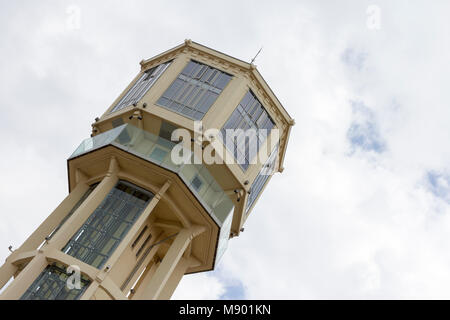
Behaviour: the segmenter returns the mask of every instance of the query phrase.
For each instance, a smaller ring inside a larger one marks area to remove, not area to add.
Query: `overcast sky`
[[[89,137],[92,120],[101,115],[139,71],[139,61],[178,45],[188,38],[248,62],[263,47],[255,63],[263,76],[296,122],[288,147],[284,172],[274,177],[251,214],[241,236],[230,241],[229,247],[216,272],[185,276],[173,298],[212,299],[221,298],[276,299],[371,298],[450,298],[450,30],[449,1],[297,1],[12,1],[0,0],[0,134],[2,143],[0,165],[0,260],[6,259],[10,243],[16,249],[64,198],[68,192],[66,160],[84,138]]]

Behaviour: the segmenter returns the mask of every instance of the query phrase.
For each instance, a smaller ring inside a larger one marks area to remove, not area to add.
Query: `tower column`
[[[19,254],[29,251],[36,250],[49,234],[56,228],[66,215],[75,205],[81,198],[88,189],[89,187],[83,180],[71,191],[61,203],[41,224],[25,241],[19,248],[13,251],[0,268],[0,288],[2,288],[10,279],[17,272],[18,268],[13,262]]]
[[[173,271],[172,274],[166,283],[160,294],[159,299],[165,300],[169,300],[170,299],[172,295],[186,271],[191,265],[191,259],[183,257],[182,257]]]
[[[148,285],[139,297],[139,299],[152,300],[159,299],[162,292],[167,282],[171,276],[186,249],[193,238],[201,233],[205,230],[204,227],[196,226],[191,226],[193,227],[181,229],[153,275]]]
[[[51,240],[39,250],[38,254],[31,260],[25,268],[8,288],[1,294],[1,299],[19,299],[30,285],[48,264],[47,259],[47,253],[61,249],[75,232],[79,229],[89,216],[99,205],[110,191],[114,187],[118,180],[117,174],[119,170],[118,164],[116,159],[112,156],[108,172],[101,182],[71,216],[61,227]],[[37,236],[30,241],[27,240],[27,244],[26,248],[37,243],[36,247],[41,243],[36,242]],[[41,232],[45,234],[44,238],[49,234],[42,231],[47,231],[47,225],[42,228]],[[12,267],[5,267],[5,271],[10,271],[17,272]],[[63,219],[65,215],[58,211],[62,216],[59,222]],[[82,195],[81,190],[84,190],[80,185],[80,199]],[[70,209],[62,211],[67,214]],[[2,276],[2,281],[8,274],[5,272],[6,276]],[[89,188],[86,186],[85,192]],[[65,210],[68,207],[63,206]],[[76,201],[72,203],[75,205]],[[14,259],[10,259],[12,262]]]
[[[34,281],[45,268],[48,264],[45,255],[42,253],[38,253],[28,264],[5,290],[0,296],[0,300],[18,300],[25,292],[28,288],[30,284]]]
[[[101,203],[118,181],[118,173],[119,169],[117,161],[115,157],[111,157],[109,170],[99,184],[66,222],[49,242],[47,248],[48,249],[60,249],[68,242],[70,238],[83,224],[87,219]]]

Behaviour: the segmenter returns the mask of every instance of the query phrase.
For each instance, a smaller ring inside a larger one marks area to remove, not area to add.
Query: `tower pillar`
[[[152,277],[147,287],[143,288],[143,292],[139,295],[139,299],[152,300],[159,299],[162,292],[167,282],[172,275],[190,242],[196,236],[200,234],[204,231],[204,228],[197,226],[191,226],[193,227],[181,229],[158,267]]]
[[[18,249],[14,250],[6,260],[6,262],[0,268],[0,289],[18,272],[18,266],[14,264],[20,254],[21,255],[29,251],[36,250],[44,241],[47,236],[59,225],[66,215],[75,205],[90,187],[83,181],[78,183],[76,187],[71,191],[61,203],[41,224],[27,239]]]
[[[189,258],[182,257],[173,271],[171,275],[167,281],[159,296],[159,299],[168,300],[170,299],[176,288],[189,267],[191,266],[192,262],[193,261]]]
[[[1,300],[19,299],[33,281],[44,269],[48,264],[48,254],[60,250],[67,242],[73,234],[77,231],[90,215],[98,206],[118,181],[118,175],[119,167],[116,159],[112,156],[110,163],[108,172],[98,185],[86,199],[73,213],[49,241],[45,247],[38,249],[38,247],[45,239],[58,225],[64,218],[70,210],[89,188],[85,182],[79,182],[75,188],[58,207],[25,242],[25,243],[8,258],[10,262],[3,265],[0,275],[2,283],[6,280],[6,282],[17,272],[18,268],[14,263],[19,255],[31,251],[38,250],[34,252],[30,252],[31,260],[3,293],[0,297]],[[65,264],[70,265],[71,257],[64,255],[59,255]]]
[[[49,242],[47,249],[61,249],[67,242],[70,238],[83,224],[94,210],[100,205],[103,200],[119,180],[118,176],[119,168],[116,158],[112,157],[109,165],[109,169],[107,173],[84,202],[78,207],[72,215]]]

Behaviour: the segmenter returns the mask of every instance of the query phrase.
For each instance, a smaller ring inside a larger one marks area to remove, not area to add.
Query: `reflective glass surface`
[[[62,250],[63,252],[97,268],[101,268],[112,254],[145,208],[153,196],[153,194],[124,181],[120,181],[109,193],[102,202],[89,217],[83,225],[73,236]]]
[[[170,65],[171,61],[170,61],[154,67],[144,72],[138,79],[134,84],[114,107],[111,111],[111,113],[122,109],[126,107],[134,104],[139,102],[145,94],[153,85],[159,77],[167,68]]]
[[[195,61],[190,61],[174,82],[170,86],[158,100],[157,104],[171,110],[181,114],[193,120],[201,120],[220,94],[231,78],[231,75],[209,66]]]
[[[221,129],[221,137],[228,150],[232,153],[238,163],[244,171],[247,170],[251,160],[257,154],[251,155],[250,148],[256,152],[265,141],[270,132],[275,125],[267,112],[251,90],[249,90]],[[256,134],[250,134],[246,137],[242,136],[241,138],[230,135],[230,132],[237,132],[234,130],[243,130],[243,132],[253,132]]]
[[[21,300],[78,300],[91,282],[87,277],[81,275],[80,280],[80,289],[72,288],[74,289],[69,289],[67,282],[71,274],[68,273],[65,266],[59,263],[55,263],[47,266],[44,270],[31,285],[20,299]]]

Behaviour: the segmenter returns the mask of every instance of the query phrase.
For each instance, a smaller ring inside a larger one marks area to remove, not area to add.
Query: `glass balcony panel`
[[[147,138],[144,134],[141,134],[137,140],[131,145],[129,150],[131,150],[143,156],[147,156],[151,155],[155,147],[155,141],[151,141],[153,140]]]
[[[214,210],[214,209],[221,199],[223,194],[223,192],[215,188],[214,184],[216,184],[215,181],[214,183],[210,185],[208,189],[203,196],[204,201],[208,204],[208,206]]]
[[[73,153],[69,158],[73,158],[82,154],[89,152],[93,150],[98,149],[111,143],[123,130],[126,125],[125,124],[118,127],[90,138],[85,139]]]
[[[224,222],[220,231],[219,236],[216,254],[215,265],[217,265],[220,260],[225,252],[228,246],[229,237],[231,229],[232,220],[233,214],[229,214]]]
[[[185,164],[181,169],[179,173],[180,175],[189,187],[192,187],[192,182],[196,174],[197,175],[198,174],[200,165],[190,164]]]

